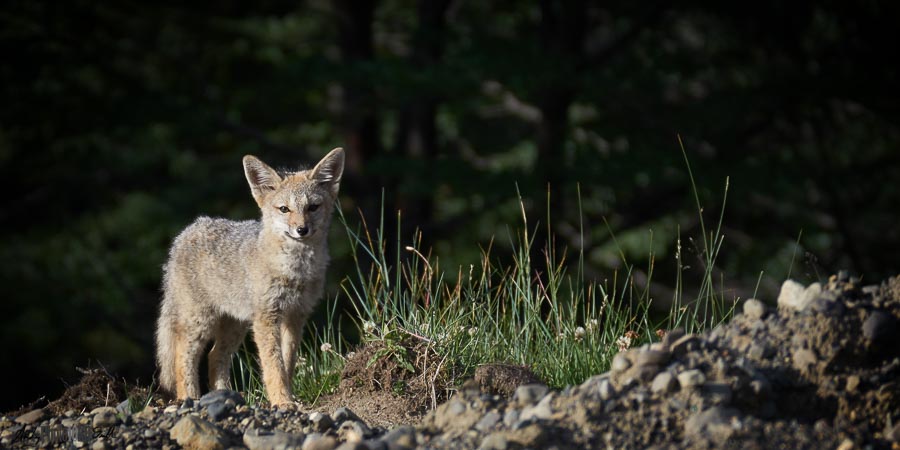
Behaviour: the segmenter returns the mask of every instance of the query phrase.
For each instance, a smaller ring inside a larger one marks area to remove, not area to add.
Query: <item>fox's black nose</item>
[[[296,230],[297,234],[302,237],[307,235],[309,232],[309,228],[306,226],[300,226],[296,228]]]

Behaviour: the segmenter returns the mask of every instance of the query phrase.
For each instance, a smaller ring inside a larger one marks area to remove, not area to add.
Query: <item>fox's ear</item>
[[[276,171],[257,158],[251,155],[246,155],[243,159],[243,164],[245,175],[250,186],[252,195],[261,207],[264,198],[267,193],[275,190],[278,185],[282,180]]]
[[[338,190],[342,175],[344,166],[344,152],[342,148],[335,148],[326,155],[312,170],[311,178],[321,184],[330,185],[332,193],[336,195]]]

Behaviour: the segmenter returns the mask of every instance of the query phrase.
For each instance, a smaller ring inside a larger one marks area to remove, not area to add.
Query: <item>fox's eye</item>
[[[278,208],[281,213],[286,213],[290,212],[290,209],[286,206],[280,206]]]
[[[309,212],[313,212],[317,210],[320,206],[320,204],[312,204],[308,206],[308,210]]]

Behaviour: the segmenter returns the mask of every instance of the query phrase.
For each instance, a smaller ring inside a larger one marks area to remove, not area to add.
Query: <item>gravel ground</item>
[[[49,407],[0,418],[0,443],[3,447],[116,448],[385,449],[428,448],[766,448],[815,449],[900,448],[900,276],[868,287],[843,273],[830,278],[826,284],[805,286],[786,280],[777,301],[746,300],[734,320],[700,336],[672,329],[660,342],[618,353],[609,372],[594,376],[583,383],[557,392],[537,383],[520,385],[505,396],[484,393],[475,381],[466,382],[455,395],[412,425],[382,427],[342,406],[329,413],[247,406],[239,393],[217,390],[197,399],[127,414],[125,405],[53,413]]]

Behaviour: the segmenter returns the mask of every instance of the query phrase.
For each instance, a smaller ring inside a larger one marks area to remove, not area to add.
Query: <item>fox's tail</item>
[[[156,330],[156,358],[159,371],[159,385],[162,390],[171,394],[175,394],[175,386],[176,382],[175,369],[175,316],[169,311],[171,302],[168,298],[169,294],[164,294]]]

